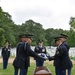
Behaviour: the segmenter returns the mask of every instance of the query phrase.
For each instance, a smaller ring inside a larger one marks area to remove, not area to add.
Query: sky
[[[71,17],[75,17],[75,0],[0,0],[0,6],[2,7],[3,11],[7,12],[12,16],[12,20],[13,20],[15,24],[19,24],[26,23],[24,22],[30,19],[31,19],[35,22],[42,24],[43,28],[46,29],[51,28],[58,29],[60,28],[64,30],[69,30],[70,28],[69,22]]]

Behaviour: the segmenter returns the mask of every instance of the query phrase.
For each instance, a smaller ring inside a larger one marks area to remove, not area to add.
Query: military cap
[[[38,44],[40,42],[41,43],[44,41],[42,40],[38,40]]]
[[[60,34],[60,37],[63,38],[67,38],[68,36],[64,34]]]
[[[62,37],[59,36],[54,38],[55,39],[55,43],[60,40],[62,40],[60,38]]]
[[[30,38],[34,35],[30,34],[23,34],[19,35],[19,38]]]
[[[60,36],[54,38],[56,41],[56,39],[60,39],[62,37]]]
[[[58,38],[56,40],[55,38],[55,43],[60,40],[62,39]]]

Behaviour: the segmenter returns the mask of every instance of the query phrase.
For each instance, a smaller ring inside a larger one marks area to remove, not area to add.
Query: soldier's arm
[[[49,61],[56,59],[55,58],[55,56],[50,56],[52,57],[48,57]]]
[[[30,56],[38,58],[41,58],[45,60],[45,58],[43,58],[43,57],[38,55],[38,54],[31,50],[30,45],[27,44],[26,46],[27,54]]]
[[[1,56],[2,55],[3,57],[4,49],[5,48],[2,48]]]
[[[67,49],[63,46],[61,46],[57,52],[56,54],[59,58],[66,50]]]

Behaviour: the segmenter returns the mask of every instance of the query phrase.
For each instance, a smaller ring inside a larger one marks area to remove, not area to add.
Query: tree
[[[4,36],[4,31],[5,33],[4,29],[0,28],[0,47],[2,47],[4,45],[5,41],[6,40]]]
[[[69,33],[67,41],[68,43],[71,47],[75,47],[75,33],[73,29],[71,27],[69,32],[68,30],[68,35]]]
[[[14,27],[14,22],[12,21],[11,16],[9,13],[5,12],[1,9],[1,6],[0,8],[0,28],[2,28],[5,32],[4,33],[4,37],[6,40],[7,41],[11,43],[15,42],[14,32],[13,29],[14,31],[13,25]],[[1,37],[3,37],[2,35]]]
[[[70,20],[69,25],[70,23],[70,27],[75,29],[75,17],[71,17]]]
[[[46,35],[45,36],[47,40],[47,42],[49,46],[53,46],[54,44],[54,38],[60,35],[63,31],[62,29],[56,29],[50,28],[46,30]]]
[[[39,23],[37,23],[32,20],[29,20],[24,23],[22,23],[21,28],[21,33],[29,33],[34,35],[33,39],[36,41],[32,43],[34,43],[34,44],[40,39],[45,40],[45,30],[43,29],[41,24]]]

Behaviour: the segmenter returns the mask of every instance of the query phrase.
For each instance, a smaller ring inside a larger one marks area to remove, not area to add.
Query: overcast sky
[[[56,29],[56,28],[60,29],[59,28],[66,30],[69,30],[70,26],[69,24],[70,18],[71,17],[75,17],[75,0],[0,0],[0,6],[2,7],[3,11],[7,12],[12,16],[12,20],[17,24],[21,24],[30,19],[32,19],[32,20],[41,24],[42,24],[44,29],[52,28]]]

